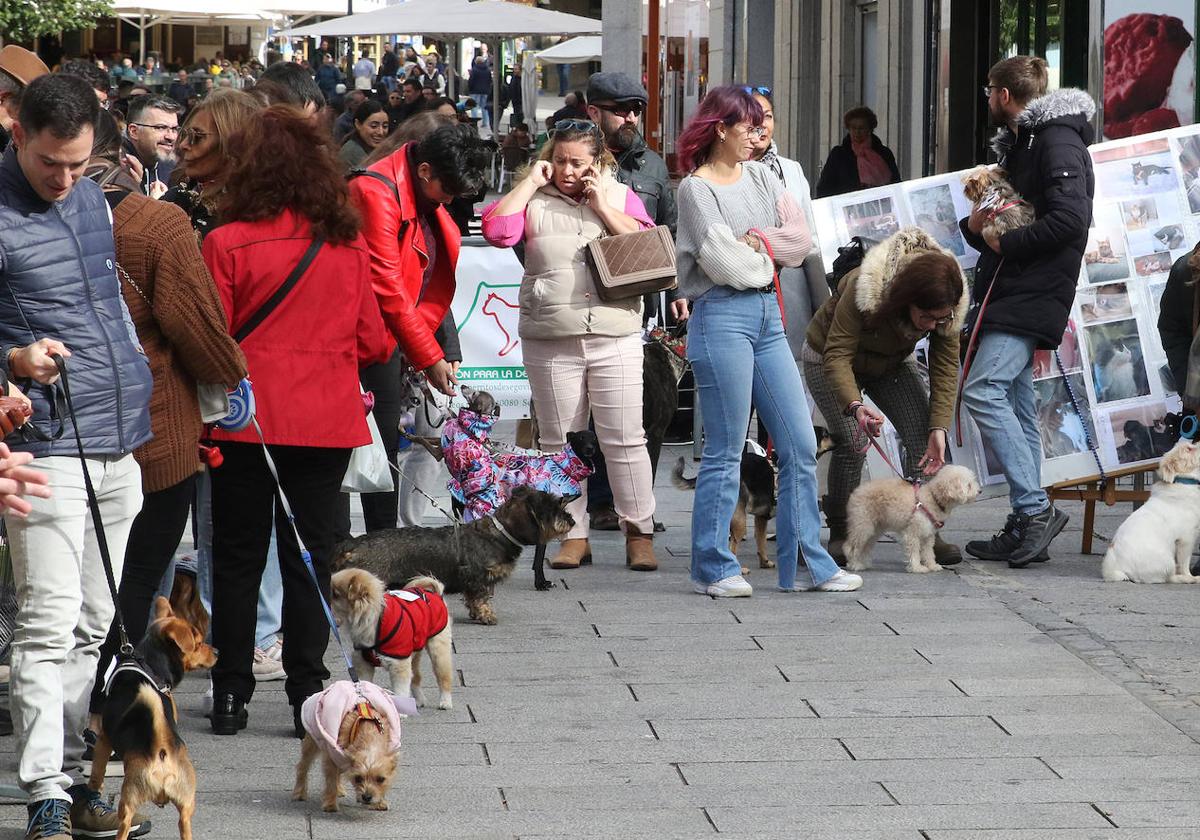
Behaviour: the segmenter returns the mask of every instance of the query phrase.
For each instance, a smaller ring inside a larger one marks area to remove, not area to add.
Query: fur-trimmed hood
[[[936,240],[922,229],[912,226],[903,228],[869,250],[863,259],[856,281],[855,301],[858,309],[865,314],[877,312],[893,278],[914,257],[931,252],[943,254],[957,261],[952,253],[938,244]],[[945,335],[955,334],[961,329],[969,304],[969,290],[963,277],[963,290],[956,304],[951,322],[937,327],[936,332]]]
[[[1068,124],[1080,131],[1084,138],[1085,145],[1092,141],[1091,121],[1096,113],[1096,105],[1091,96],[1083,90],[1072,88],[1063,88],[1051,91],[1029,102],[1017,120],[1019,131],[1036,132],[1053,123]],[[1016,140],[1009,127],[1001,127],[991,140],[991,149],[1002,160]]]

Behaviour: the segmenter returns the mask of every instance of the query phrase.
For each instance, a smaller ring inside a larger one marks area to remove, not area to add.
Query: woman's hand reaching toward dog
[[[855,410],[855,419],[866,432],[872,437],[878,437],[882,430],[885,419],[883,415],[874,409],[866,405],[859,405]]]
[[[925,476],[931,476],[935,474],[944,466],[947,441],[946,432],[941,429],[935,429],[930,431],[926,450],[918,464]]]

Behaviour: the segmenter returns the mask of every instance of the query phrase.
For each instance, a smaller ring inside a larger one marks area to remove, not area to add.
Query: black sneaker
[[[69,840],[71,828],[70,811],[71,803],[61,799],[51,798],[27,804],[28,821],[25,840]]]
[[[81,783],[73,786],[66,791],[72,796],[73,802],[70,806],[70,832],[72,837],[95,838],[109,838],[118,836],[121,824],[117,810],[111,807],[100,793]],[[135,812],[128,837],[139,837],[148,833],[151,828],[150,820]]]
[[[989,540],[976,540],[968,542],[965,547],[967,553],[980,560],[999,561],[1006,561],[1020,544],[1021,540],[1017,533],[1026,517],[1020,514],[1013,513],[1008,516],[1004,528]]]
[[[1045,554],[1051,541],[1059,535],[1069,520],[1069,516],[1051,506],[1044,511],[1032,516],[1027,516],[1020,531],[1021,545],[1011,553],[1008,561],[1010,568],[1023,568],[1032,562],[1041,562],[1041,556]]]

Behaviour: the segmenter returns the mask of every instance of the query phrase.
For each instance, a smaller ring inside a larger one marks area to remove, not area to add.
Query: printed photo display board
[[[1098,475],[1096,456],[1107,470],[1144,466],[1149,470],[1173,443],[1163,418],[1182,407],[1157,330],[1159,304],[1171,265],[1200,241],[1200,125],[1191,125],[1091,146],[1096,182],[1093,218],[1071,317],[1058,352],[1040,351],[1035,355],[1034,382],[1043,456],[1042,479],[1045,486]],[[813,211],[818,244],[826,266],[831,266],[839,247],[855,235],[878,242],[908,224],[921,227],[957,257],[970,284],[978,254],[962,238],[957,222],[972,209],[961,190],[961,171],[815,201]],[[964,408],[962,412],[964,447],[953,455],[958,463],[974,464],[985,484],[1003,483],[1003,476]],[[884,436],[894,453],[898,450],[894,430]]]

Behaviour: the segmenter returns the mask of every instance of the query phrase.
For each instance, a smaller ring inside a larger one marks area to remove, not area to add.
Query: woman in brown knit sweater
[[[104,111],[97,126],[89,175],[103,186],[114,217],[114,234],[122,293],[152,370],[153,386],[150,407],[153,438],[133,453],[142,470],[144,506],[132,525],[119,592],[121,609],[130,639],[140,639],[146,628],[151,600],[181,540],[193,496],[196,474],[201,469],[197,447],[202,433],[196,383],[221,383],[232,389],[246,373],[245,357],[226,329],[224,311],[212,279],[204,263],[187,215],[179,208],[129,190],[120,173],[120,137],[113,119]],[[97,680],[91,698],[91,711],[97,712],[102,698],[103,677],[118,644],[113,628],[102,648]]]

